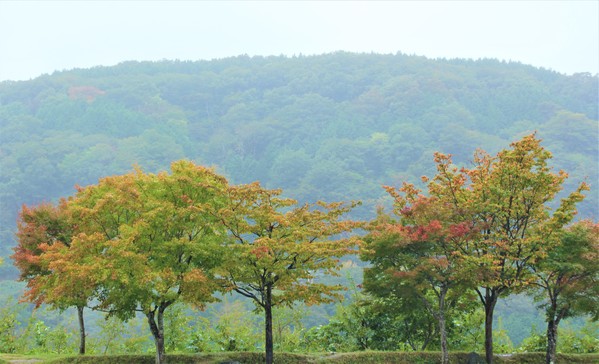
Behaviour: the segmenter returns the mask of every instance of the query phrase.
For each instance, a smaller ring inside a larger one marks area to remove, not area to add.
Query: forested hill
[[[537,132],[545,147],[554,153],[554,166],[570,172],[569,189],[586,177],[593,186],[580,215],[597,219],[598,193],[598,77],[584,74],[569,76],[525,65],[488,60],[433,60],[417,56],[337,53],[306,57],[238,57],[209,61],[126,62],[116,66],[58,72],[28,81],[0,83],[0,148],[1,256],[10,255],[16,216],[21,204],[33,204],[74,194],[74,185],[94,184],[99,177],[127,172],[137,163],[146,171],[166,170],[172,161],[184,158],[215,167],[235,183],[259,180],[267,187],[283,188],[286,195],[305,201],[364,200],[361,217],[370,217],[385,194],[380,186],[418,180],[422,174],[432,175],[434,150],[454,154],[457,163],[466,163],[477,146],[494,153],[525,133]]]

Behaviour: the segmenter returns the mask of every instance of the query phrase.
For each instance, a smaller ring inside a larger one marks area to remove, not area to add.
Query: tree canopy
[[[499,297],[525,290],[534,280],[527,266],[537,266],[555,247],[555,238],[577,213],[576,204],[584,199],[582,192],[589,188],[583,182],[551,211],[550,205],[562,187],[567,176],[563,171],[553,172],[548,164],[551,154],[543,147],[534,133],[511,144],[510,148],[499,151],[494,157],[481,150],[474,153],[473,168],[458,168],[452,164],[451,156],[439,153],[435,154],[437,173],[433,178],[422,177],[428,185],[428,198],[412,185],[405,182],[402,189],[386,188],[395,200],[395,214],[401,219],[396,222],[383,215],[372,223],[369,247],[364,255],[366,259],[373,259],[373,266],[365,274],[365,285],[376,293],[381,279],[383,286],[393,284],[415,290],[415,294],[426,299],[426,291],[432,291],[439,301],[431,313],[439,320],[440,334],[444,335],[443,323],[445,298],[450,289],[455,286],[470,287],[479,297],[485,312],[485,349],[487,363],[493,362],[493,314]],[[425,306],[432,308],[431,303],[424,299]]]
[[[220,271],[229,289],[251,299],[265,313],[265,335],[266,363],[273,363],[272,312],[273,307],[284,305],[290,306],[295,302],[304,302],[309,305],[331,301],[340,297],[334,293],[345,288],[341,286],[326,284],[318,279],[321,275],[333,274],[340,269],[339,258],[355,252],[356,240],[346,235],[359,226],[356,222],[340,220],[353,207],[338,203],[328,203],[319,202],[312,206],[308,205],[298,206],[296,200],[280,197],[281,191],[264,189],[257,183],[248,185],[232,186],[228,192],[228,203],[218,213],[230,236],[227,246],[228,250],[227,258]]]

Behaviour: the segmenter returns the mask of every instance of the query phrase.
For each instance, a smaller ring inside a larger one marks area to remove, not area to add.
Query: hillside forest
[[[57,72],[28,81],[0,83],[0,247],[1,323],[0,352],[78,351],[90,353],[155,352],[159,364],[168,352],[266,351],[266,362],[273,362],[273,351],[438,350],[443,364],[449,361],[448,351],[478,351],[491,364],[496,353],[546,351],[549,363],[557,352],[598,352],[597,300],[598,130],[598,76],[586,74],[565,75],[527,65],[490,60],[434,59],[405,55],[334,53],[307,57],[238,57],[207,61],[126,62],[115,66]],[[85,333],[83,311],[88,313]]]

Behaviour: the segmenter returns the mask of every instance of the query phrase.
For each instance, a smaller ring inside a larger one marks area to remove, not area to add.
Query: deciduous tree
[[[558,240],[555,246],[547,252],[547,257],[537,264],[530,267],[535,277],[535,287],[540,287],[541,291],[536,290],[536,299],[541,301],[546,314],[547,330],[546,364],[555,363],[558,335],[558,327],[562,319],[578,315],[589,314],[595,320],[599,319],[599,224],[588,221],[582,221],[571,226],[559,234]]]
[[[222,201],[221,192],[227,184],[226,180],[209,169],[197,166],[187,160],[172,163],[172,173],[147,174],[139,170],[129,174],[104,178],[96,185],[81,189],[69,206],[80,223],[77,234],[69,252],[82,253],[67,264],[79,264],[84,273],[94,278],[96,284],[98,308],[125,320],[132,318],[138,311],[145,315],[156,345],[156,363],[165,363],[164,320],[165,310],[178,301],[185,301],[200,306],[206,302],[213,301],[212,293],[217,288],[212,278],[211,269],[217,265],[222,256],[220,249],[224,233],[218,222],[211,213]]]
[[[551,236],[561,230],[574,217],[576,203],[582,200],[582,191],[588,187],[582,182],[576,191],[565,197],[551,215],[550,207],[568,175],[562,171],[554,173],[548,163],[552,156],[550,152],[544,149],[534,133],[511,144],[510,148],[502,150],[494,158],[481,150],[474,156],[474,168],[461,170],[460,174],[471,181],[466,188],[455,189],[448,179],[442,186],[449,194],[448,199],[453,202],[456,209],[465,213],[477,227],[479,234],[462,252],[477,281],[475,289],[485,309],[485,354],[487,363],[493,363],[493,315],[496,303],[500,296],[526,288],[531,281],[527,266],[537,264],[553,246]],[[449,159],[445,158],[441,160],[444,169],[449,168]]]
[[[349,211],[352,207],[341,203],[321,203],[299,206],[295,200],[280,197],[282,191],[263,189],[258,182],[245,185],[233,186],[229,189],[227,206],[217,212],[229,234],[226,261],[219,272],[226,281],[227,288],[253,300],[259,309],[264,310],[265,320],[265,340],[266,362],[270,364],[273,360],[273,338],[272,315],[273,307],[280,305],[290,305],[296,301],[303,301],[309,305],[330,301],[339,297],[336,292],[343,288],[338,285],[329,285],[319,282],[318,277],[327,274],[333,274],[340,268],[338,258],[354,252],[356,241],[341,235],[351,231],[358,225],[354,222],[341,220],[342,215]]]
[[[463,268],[463,260],[459,252],[475,233],[472,224],[456,211],[450,203],[435,195],[438,191],[436,181],[432,181],[429,185],[430,198],[425,196],[411,184],[405,184],[399,190],[391,187],[385,188],[394,199],[394,211],[396,219],[380,211],[377,218],[368,225],[369,234],[365,239],[366,243],[362,252],[362,258],[371,262],[373,267],[366,269],[364,285],[371,294],[384,297],[392,295],[409,299],[414,296],[437,321],[440,338],[443,364],[449,362],[447,339],[446,319],[449,308],[456,303],[460,294],[457,288],[469,282]],[[464,179],[456,179],[454,183],[463,184]]]
[[[24,296],[26,300],[35,303],[36,308],[45,303],[60,309],[65,309],[73,306],[77,308],[80,337],[79,354],[85,354],[86,338],[84,316],[84,309],[92,294],[88,279],[81,273],[76,272],[70,275],[63,274],[71,265],[62,259],[58,262],[52,260],[53,252],[58,251],[67,251],[71,245],[74,228],[74,224],[66,208],[67,202],[63,199],[58,204],[44,203],[33,207],[23,206],[19,215],[16,234],[18,243],[12,256],[16,267],[20,270],[20,279],[27,282],[27,290]]]
[[[483,151],[475,153],[472,168],[459,169],[452,164],[451,155],[435,154],[437,173],[431,181],[426,178],[429,197],[422,197],[407,184],[400,191],[406,193],[409,208],[394,189],[388,189],[396,200],[396,212],[405,222],[388,221],[388,217],[379,217],[380,223],[375,223],[372,232],[379,244],[386,243],[374,250],[383,252],[387,249],[397,249],[402,259],[393,262],[394,254],[384,254],[380,262],[390,268],[400,267],[398,277],[409,277],[408,282],[418,282],[418,278],[435,268],[437,280],[424,279],[420,281],[435,283],[438,298],[446,290],[453,274],[457,277],[468,277],[485,310],[485,354],[487,363],[493,362],[493,314],[498,297],[526,289],[532,282],[529,266],[538,264],[552,248],[555,234],[571,221],[576,212],[576,203],[582,200],[586,184],[582,183],[551,212],[551,205],[567,176],[563,171],[553,172],[548,163],[552,155],[541,146],[541,141],[533,134],[524,137],[493,157]],[[442,274],[442,269],[460,267],[454,273]],[[418,253],[430,262],[425,270]],[[464,234],[459,241],[454,240],[456,231]],[[447,248],[443,247],[453,241],[457,242]],[[431,208],[427,210],[423,207],[430,203]]]

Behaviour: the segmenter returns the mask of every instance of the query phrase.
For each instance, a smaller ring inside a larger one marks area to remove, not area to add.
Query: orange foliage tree
[[[20,280],[27,281],[27,289],[23,298],[39,307],[43,302],[61,310],[72,306],[77,307],[80,337],[79,353],[84,355],[86,338],[83,312],[93,293],[93,288],[85,275],[81,272],[71,275],[61,274],[70,267],[69,263],[61,259],[55,261],[52,257],[56,250],[67,250],[71,247],[74,228],[74,224],[67,210],[66,200],[61,200],[57,205],[45,203],[32,207],[23,206],[19,214],[17,231],[16,235],[18,243],[14,249],[15,253],[11,257],[20,272]]]
[[[339,285],[329,285],[319,282],[318,277],[325,274],[334,274],[340,267],[339,258],[353,252],[356,247],[356,240],[343,236],[358,226],[355,222],[340,219],[354,206],[341,203],[320,203],[298,206],[296,200],[280,197],[281,191],[262,188],[259,183],[229,187],[225,207],[216,212],[228,232],[227,254],[219,272],[225,282],[227,288],[253,300],[259,309],[263,310],[265,317],[265,341],[266,363],[273,363],[272,309],[276,306],[292,304],[297,301],[302,301],[310,305],[330,301],[339,297],[337,291],[344,288]]]

